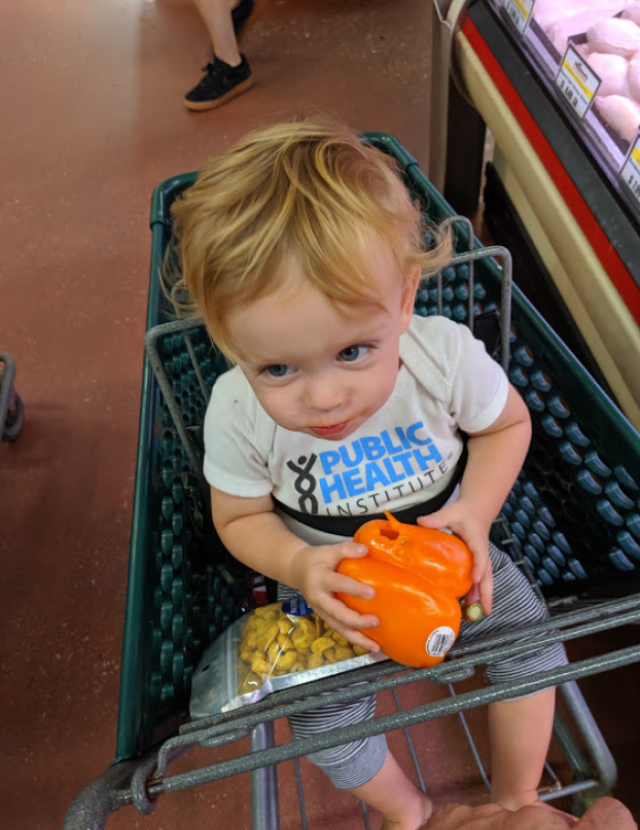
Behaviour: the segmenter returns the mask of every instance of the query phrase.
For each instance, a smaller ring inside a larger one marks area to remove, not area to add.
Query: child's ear
[[[403,290],[401,302],[401,310],[402,332],[406,331],[410,324],[414,309],[416,293],[421,279],[421,270],[419,266],[415,266],[410,273],[405,276],[405,280],[403,286]]]

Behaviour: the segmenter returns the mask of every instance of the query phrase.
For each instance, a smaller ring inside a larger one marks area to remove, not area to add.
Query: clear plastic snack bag
[[[373,654],[347,640],[311,611],[302,597],[298,596],[284,601],[260,607],[238,619],[206,650],[193,676],[190,709],[191,717],[197,718],[232,710],[257,701],[272,692],[343,672],[387,658],[379,653]]]

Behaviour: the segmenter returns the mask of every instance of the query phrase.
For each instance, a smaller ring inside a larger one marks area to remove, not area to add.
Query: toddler
[[[280,583],[280,597],[297,590],[326,622],[355,643],[374,651],[379,647],[365,634],[379,623],[373,615],[358,615],[334,597],[337,591],[370,598],[374,589],[335,572],[342,558],[364,556],[367,549],[350,541],[357,527],[389,510],[400,520],[454,531],[466,541],[474,556],[474,586],[468,600],[480,599],[488,616],[461,631],[464,640],[545,618],[547,611],[508,556],[489,544],[489,531],[520,470],[531,439],[529,412],[503,371],[465,327],[442,317],[419,318],[412,313],[419,280],[442,269],[451,255],[449,238],[433,231],[437,243],[425,251],[423,221],[391,159],[343,128],[315,118],[258,129],[212,162],[172,209],[183,277],[215,343],[236,366],[216,381],[205,419],[205,476],[210,484],[213,519],[221,540],[235,558]],[[492,799],[509,810],[534,802],[552,730],[554,689],[489,705],[492,758]],[[347,789],[383,814],[383,830],[415,830],[428,822],[432,802],[412,784],[387,749],[385,736],[377,736],[311,755],[338,788]],[[324,707],[289,719],[295,738],[374,717],[374,695],[350,704]],[[566,663],[563,645],[554,645],[487,666],[490,681],[512,679]]]

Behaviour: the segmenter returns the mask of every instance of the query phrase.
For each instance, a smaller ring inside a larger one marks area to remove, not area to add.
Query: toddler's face
[[[400,277],[394,258],[385,244],[372,244],[366,265],[382,302],[364,301],[357,306],[337,307],[304,280],[297,265],[292,262],[280,288],[251,305],[234,311],[228,321],[229,330],[244,357],[240,365],[264,410],[283,428],[333,440],[342,440],[352,433],[385,404],[393,392],[399,368],[399,339],[410,323],[419,269],[407,280]]]

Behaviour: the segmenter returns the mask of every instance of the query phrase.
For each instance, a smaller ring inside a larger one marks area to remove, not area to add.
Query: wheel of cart
[[[388,661],[349,671],[348,682],[367,681],[370,692],[392,689],[399,711],[292,743],[274,745],[274,720],[316,707],[321,693],[331,692],[336,703],[362,696],[339,675],[275,693],[245,708],[195,720],[188,717],[192,674],[207,646],[252,605],[250,575],[226,553],[213,528],[201,470],[203,417],[212,385],[228,367],[222,355],[214,350],[200,320],[180,320],[162,296],[159,279],[163,256],[172,243],[170,205],[196,179],[193,173],[162,182],[153,195],[151,277],[133,514],[116,757],[109,770],[77,795],[64,821],[66,830],[103,827],[110,812],[132,803],[141,813],[151,813],[160,795],[251,770],[254,830],[276,830],[279,826],[276,773],[277,763],[294,758],[303,828],[307,825],[297,758],[324,748],[403,727],[432,719],[512,697],[559,685],[572,724],[556,715],[554,733],[574,773],[570,782],[557,780],[539,794],[544,801],[572,794],[584,803],[610,791],[616,779],[616,764],[577,686],[578,679],[640,660],[640,643],[521,679],[456,695],[453,684],[493,659],[524,653],[534,636],[538,645],[567,641],[640,620],[640,442],[634,429],[512,283],[510,257],[504,248],[482,248],[473,238],[468,220],[460,219],[425,178],[416,162],[392,136],[376,133],[364,138],[396,158],[408,187],[432,221],[455,223],[456,252],[449,266],[418,289],[415,311],[419,315],[441,314],[471,325],[485,341],[494,339],[495,353],[528,405],[534,425],[532,446],[522,471],[493,529],[495,541],[508,551],[550,607],[550,620],[477,643],[454,647],[444,662],[433,669],[411,670]],[[170,762],[194,745],[213,749],[251,735],[251,752],[178,775],[169,773]],[[449,686],[451,697],[402,711],[397,688],[426,679]],[[494,321],[500,321],[500,334],[494,338]],[[573,736],[577,729],[585,754]]]
[[[14,389],[14,379],[16,371],[16,365],[11,355],[0,351],[0,440],[11,442],[15,441],[21,432],[24,420],[24,409],[22,401]]]

